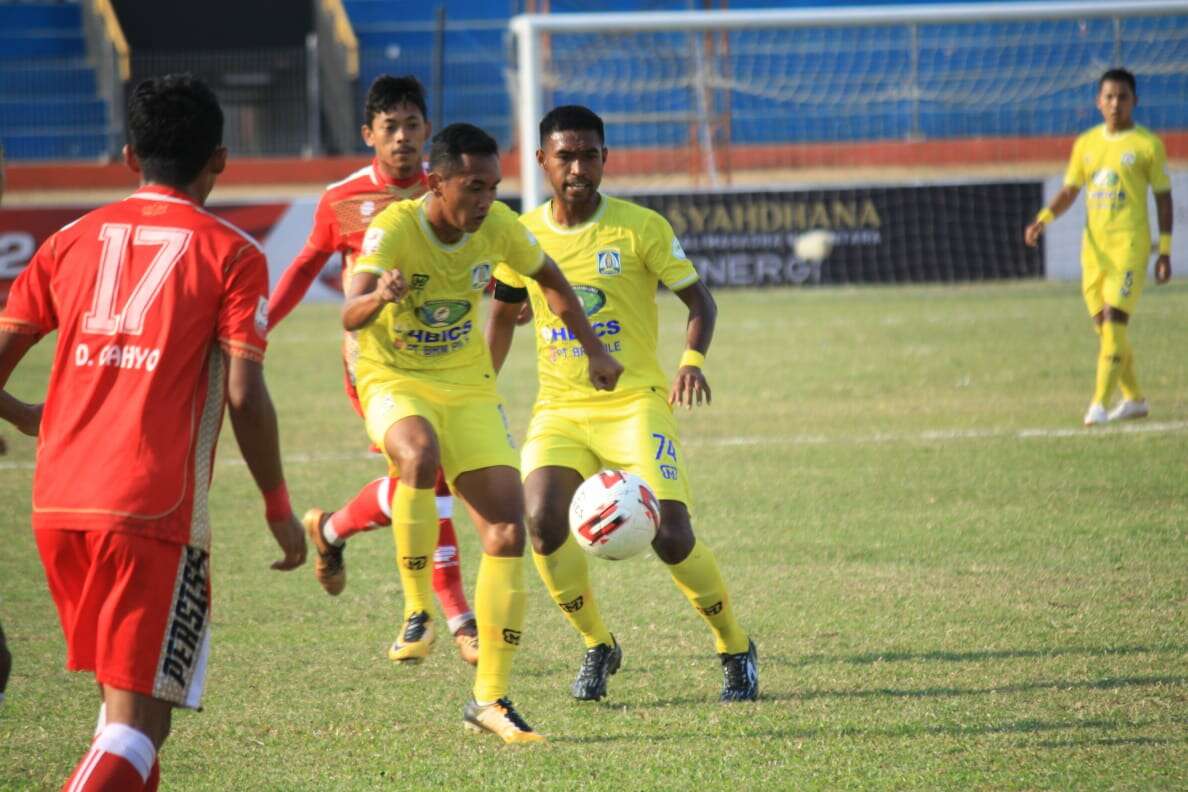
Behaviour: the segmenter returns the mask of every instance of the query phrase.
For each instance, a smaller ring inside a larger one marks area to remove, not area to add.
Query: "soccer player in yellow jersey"
[[[1171,277],[1170,257],[1173,207],[1164,146],[1158,137],[1132,120],[1137,98],[1135,77],[1126,69],[1111,69],[1100,77],[1097,104],[1105,122],[1079,136],[1074,145],[1062,190],[1025,230],[1025,243],[1035,247],[1045,227],[1072,205],[1082,187],[1086,188],[1086,222],[1081,253],[1083,297],[1101,340],[1094,393],[1083,421],[1086,426],[1148,416],[1148,407],[1137,382],[1133,353],[1128,337],[1128,323],[1144,286],[1151,247],[1147,207],[1148,187],[1154,192],[1160,235],[1155,271],[1156,284],[1166,283]],[[1116,386],[1120,386],[1122,400],[1108,413],[1106,407]]]
[[[500,268],[486,334],[497,369],[505,360],[523,300],[531,296],[538,356],[539,393],[522,454],[528,522],[536,566],[553,600],[585,641],[587,651],[571,690],[577,700],[599,700],[606,694],[607,680],[621,665],[621,648],[601,618],[590,584],[586,557],[568,532],[567,507],[581,482],[603,467],[628,470],[644,478],[660,500],[661,523],[652,547],[681,591],[710,626],[724,670],[722,701],[753,700],[758,694],[757,648],[738,623],[712,551],[694,536],[689,517],[689,486],[672,407],[709,404],[711,392],[702,369],[715,324],[716,305],[665,219],[654,211],[598,192],[607,154],[602,120],[585,106],[563,106],[550,111],[541,122],[538,160],[552,186],[553,199],[520,218],[574,285],[603,345],[627,367],[614,394],[591,389],[581,374],[586,352],[557,320],[538,285],[524,282],[512,269]],[[657,286],[661,281],[689,307],[685,351],[671,387],[657,359]]]
[[[437,536],[434,484],[439,464],[477,526],[483,551],[474,600],[480,647],[473,696],[464,709],[464,723],[472,730],[493,732],[510,744],[544,739],[525,723],[506,696],[512,663],[522,633],[525,596],[523,587],[524,511],[517,456],[495,386],[495,374],[488,349],[476,331],[478,304],[497,263],[538,283],[548,303],[582,345],[592,388],[613,390],[623,367],[603,348],[568,282],[509,208],[494,200],[501,169],[495,140],[469,124],[453,124],[433,138],[429,159],[428,192],[419,200],[393,203],[378,214],[366,232],[343,308],[343,327],[358,334],[357,384],[369,435],[399,470],[400,486],[395,489],[391,509],[405,599],[404,646],[424,645],[426,653],[434,635],[429,617],[431,557]]]

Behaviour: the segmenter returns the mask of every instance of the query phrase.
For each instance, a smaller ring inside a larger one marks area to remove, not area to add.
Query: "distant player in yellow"
[[[1160,233],[1155,273],[1156,284],[1164,284],[1172,277],[1170,260],[1173,207],[1164,146],[1158,137],[1132,120],[1137,98],[1135,77],[1126,69],[1112,69],[1101,75],[1097,103],[1105,122],[1079,136],[1074,144],[1063,188],[1025,231],[1025,243],[1035,247],[1045,227],[1073,204],[1082,186],[1086,188],[1086,224],[1082,245],[1082,288],[1085,301],[1101,340],[1094,394],[1083,422],[1088,427],[1111,421],[1147,417],[1149,410],[1136,379],[1133,353],[1128,337],[1128,323],[1144,286],[1151,247],[1147,205],[1148,187],[1154,192]],[[1122,400],[1109,412],[1106,407],[1116,386],[1120,386]]]
[[[737,622],[712,550],[694,537],[689,517],[689,486],[672,406],[710,403],[710,390],[702,369],[716,319],[716,306],[664,217],[646,208],[598,192],[607,155],[602,119],[585,107],[563,105],[542,119],[537,158],[551,185],[554,199],[520,218],[574,286],[604,347],[623,363],[626,371],[614,393],[599,393],[585,381],[583,350],[552,312],[539,285],[528,283],[508,268],[500,268],[486,334],[497,369],[504,363],[523,301],[530,295],[535,325],[540,389],[522,454],[528,522],[536,566],[554,602],[585,641],[587,650],[571,692],[577,700],[600,700],[606,693],[608,677],[618,669],[623,652],[601,617],[590,586],[586,556],[570,535],[566,511],[580,483],[603,467],[628,470],[644,478],[660,500],[661,524],[652,546],[680,590],[710,626],[724,670],[722,701],[754,700],[758,692],[756,645]],[[685,351],[671,387],[657,359],[657,283],[669,287],[689,307]]]
[[[464,723],[471,730],[493,732],[510,744],[543,740],[521,718],[506,695],[513,659],[522,634],[525,597],[523,585],[524,511],[517,456],[495,386],[495,374],[487,347],[477,335],[477,309],[496,263],[533,280],[586,354],[583,369],[592,389],[614,389],[623,367],[603,349],[572,288],[510,208],[494,200],[501,173],[495,140],[469,124],[453,124],[433,138],[429,160],[428,191],[421,199],[393,203],[377,215],[366,232],[343,308],[343,328],[358,333],[357,385],[369,434],[399,470],[400,486],[394,489],[391,512],[405,597],[404,649],[427,653],[434,637],[430,615],[432,556],[438,533],[434,484],[439,464],[477,526],[483,550],[474,600],[480,642],[473,698],[464,708]]]

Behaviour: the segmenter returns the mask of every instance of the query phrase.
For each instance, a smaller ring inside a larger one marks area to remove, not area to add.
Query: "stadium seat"
[[[108,153],[108,106],[98,95],[95,71],[87,59],[80,4],[73,3],[0,2],[0,140],[4,145],[7,158],[13,160],[92,159]]]

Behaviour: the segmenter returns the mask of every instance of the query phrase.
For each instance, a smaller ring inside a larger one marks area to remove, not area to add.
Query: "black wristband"
[[[496,279],[493,295],[494,299],[508,303],[520,303],[524,301],[528,298],[528,292],[527,288],[520,287],[520,288],[513,287],[497,279]]]

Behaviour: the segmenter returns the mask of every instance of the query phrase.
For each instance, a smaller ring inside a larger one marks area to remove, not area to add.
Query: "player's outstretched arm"
[[[260,363],[233,355],[230,359],[228,379],[228,410],[236,439],[245,461],[266,501],[266,517],[269,527],[285,557],[271,565],[274,570],[291,570],[304,563],[307,551],[305,535],[301,524],[293,514],[286,491],[280,455],[276,414],[264,380],[263,367]]]
[[[307,244],[281,276],[269,298],[268,313],[270,330],[280,323],[301,301],[332,254],[315,248]]]
[[[19,333],[11,333],[0,331],[0,418],[11,423],[23,433],[34,437],[38,434],[42,409],[42,404],[28,404],[14,397],[3,389],[16,366],[38,339],[38,335]]]
[[[484,331],[485,339],[489,348],[496,373],[500,372],[510,350],[518,320],[527,294],[526,289],[517,289],[497,280],[493,297]]]
[[[703,371],[704,358],[709,348],[716,324],[717,308],[711,293],[700,280],[675,293],[688,308],[685,351],[682,357],[668,399],[670,405],[681,405],[690,410],[695,404],[711,404],[711,392]]]
[[[598,390],[613,390],[623,371],[622,365],[606,351],[597,337],[585,314],[580,302],[568,281],[554,262],[546,256],[543,264],[533,277],[539,284],[552,312],[559,317],[580,342],[587,357],[590,380]]]
[[[1025,230],[1024,241],[1030,247],[1035,247],[1047,224],[1051,223],[1054,219],[1064,213],[1075,201],[1080,191],[1079,187],[1066,184],[1057,195],[1050,206],[1046,207],[1039,212],[1034,222],[1027,226]]]
[[[1174,210],[1171,191],[1161,193],[1155,193],[1155,198],[1160,235],[1159,242],[1158,256],[1155,267],[1155,275],[1156,283],[1161,285],[1169,281],[1172,275],[1170,256]]]
[[[349,331],[357,330],[369,323],[385,304],[398,302],[404,298],[408,290],[401,272],[396,268],[379,275],[363,272],[354,274],[348,290],[342,312],[343,327]]]

